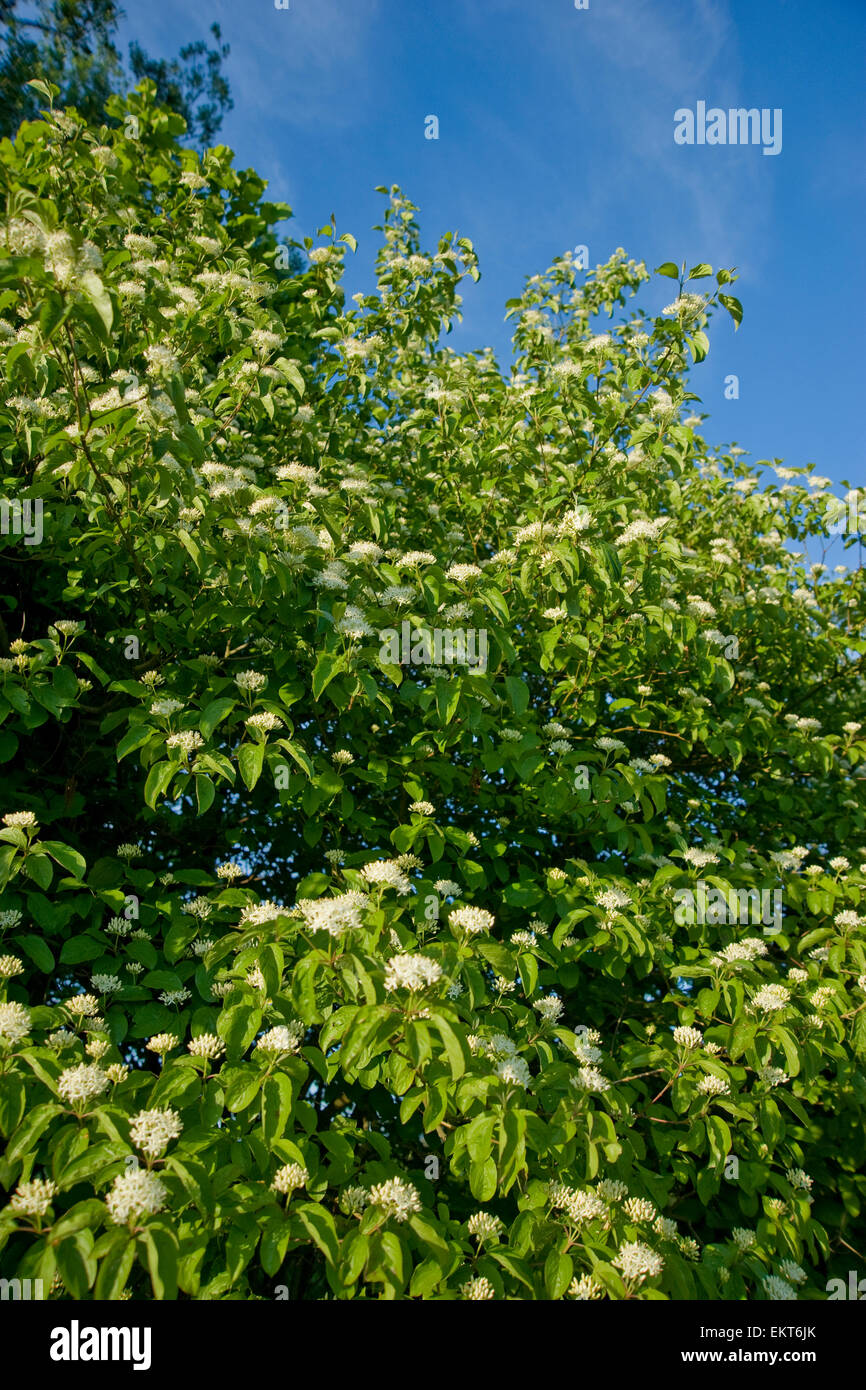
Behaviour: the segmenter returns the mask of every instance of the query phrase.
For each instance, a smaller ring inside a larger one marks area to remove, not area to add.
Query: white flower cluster
[[[57,1083],[58,1092],[61,1098],[71,1103],[91,1100],[103,1094],[111,1084],[105,1072],[96,1064],[81,1064],[72,1068],[68,1068],[61,1073]]]
[[[552,1024],[558,1021],[564,1010],[564,1003],[558,996],[551,994],[534,1001],[533,1006],[537,1011],[542,1022]]]
[[[442,897],[459,897],[462,891],[460,885],[452,880],[443,879],[435,882],[434,887],[435,891]]]
[[[746,938],[741,941],[731,943],[713,957],[711,962],[715,965],[726,965],[752,961],[758,957],[768,955],[767,945],[759,938]]]
[[[422,1211],[422,1205],[418,1191],[413,1185],[399,1178],[393,1178],[370,1188],[369,1199],[370,1204],[381,1208],[385,1214],[400,1223],[405,1222],[412,1215]]]
[[[253,670],[247,670],[238,674],[234,679],[239,689],[244,693],[256,693],[263,689],[267,684],[267,676]]]
[[[572,1279],[568,1289],[569,1296],[581,1301],[599,1300],[604,1297],[604,1287],[586,1273]]]
[[[493,1062],[496,1076],[507,1084],[527,1088],[531,1080],[531,1074],[527,1062],[519,1054],[516,1044],[504,1034],[497,1033],[486,1039],[470,1038],[470,1048],[475,1044],[475,1050],[480,1050]]]
[[[469,1234],[474,1236],[480,1240],[498,1240],[504,1228],[502,1220],[498,1217],[490,1213],[480,1211],[473,1214],[468,1221],[468,1228]]]
[[[790,999],[790,992],[786,987],[779,984],[766,984],[752,995],[751,1004],[754,1009],[758,1009],[764,1012],[774,1012],[786,1008]]]
[[[594,1220],[606,1218],[607,1207],[604,1201],[593,1192],[579,1190],[564,1184],[554,1184],[551,1193],[551,1200],[553,1207],[565,1211],[572,1225],[581,1226]]]
[[[483,909],[471,906],[466,906],[455,909],[451,913],[449,919],[450,924],[461,928],[469,935],[476,935],[489,932],[494,924],[494,918],[492,914]]]
[[[700,1046],[703,1041],[703,1036],[699,1029],[689,1026],[679,1026],[673,1029],[673,1038],[677,1045],[691,1050]]]
[[[792,1301],[797,1300],[797,1291],[791,1284],[781,1277],[774,1275],[763,1276],[762,1283],[769,1300],[774,1301]]]
[[[616,545],[622,547],[640,540],[651,542],[656,541],[667,522],[667,518],[663,517],[651,521],[642,519],[638,519],[630,523],[620,534],[616,539]]]
[[[388,962],[385,978],[385,987],[387,991],[392,992],[399,989],[420,990],[434,985],[442,976],[442,968],[440,964],[420,954],[406,954],[392,957]]]
[[[661,1273],[664,1267],[664,1258],[645,1244],[638,1242],[627,1242],[621,1246],[612,1263],[621,1270],[624,1278],[627,1282],[641,1284],[647,1277],[653,1277]]]
[[[489,1280],[484,1276],[475,1276],[461,1286],[461,1293],[464,1300],[478,1301],[482,1300],[486,1301],[495,1299],[495,1290]]]
[[[678,296],[674,302],[663,308],[662,313],[667,316],[673,316],[685,319],[694,317],[701,313],[705,306],[705,300],[703,296],[689,293]]]
[[[267,733],[283,727],[283,722],[279,717],[268,711],[262,711],[254,714],[245,719],[246,726],[250,727],[257,731]]]
[[[610,1089],[610,1082],[597,1067],[588,1065],[580,1067],[577,1073],[570,1078],[570,1084],[576,1089],[591,1092],[600,1093]]]
[[[40,1218],[45,1215],[56,1192],[56,1184],[51,1180],[36,1179],[19,1183],[8,1204],[8,1209],[18,1214]]]
[[[30,1014],[29,1010],[17,1002],[0,1003],[0,1042],[7,1046],[11,1046],[24,1040],[29,1034],[31,1030]]]
[[[719,856],[712,851],[696,847],[690,847],[682,851],[682,858],[688,863],[696,868],[700,868],[713,864],[719,864]]]
[[[286,1194],[291,1193],[294,1189],[305,1186],[309,1176],[308,1169],[294,1161],[285,1165],[278,1170],[271,1185],[273,1190]]]
[[[348,931],[362,926],[362,913],[369,901],[364,893],[353,890],[331,898],[300,899],[297,905],[304,920],[312,931],[325,931],[333,937],[339,937]]]
[[[169,735],[166,741],[166,748],[177,748],[185,758],[202,746],[204,742],[202,735],[196,731],[185,730]]]
[[[156,1158],[163,1153],[171,1139],[178,1138],[184,1128],[177,1112],[169,1108],[139,1111],[132,1119],[130,1129],[131,1140],[147,1157]]]
[[[615,887],[611,887],[596,894],[595,903],[609,913],[620,911],[631,904],[632,900],[628,894]]]
[[[628,1195],[628,1189],[625,1183],[617,1179],[603,1179],[597,1185],[597,1192],[605,1201],[613,1203],[623,1201]]]
[[[260,926],[275,919],[286,910],[282,905],[266,900],[256,904],[250,904],[241,911],[239,925],[243,927]]]
[[[296,1053],[306,1030],[304,1025],[299,1022],[293,1022],[287,1025],[277,1025],[266,1032],[256,1042],[256,1050],[264,1053],[277,1055],[287,1053]]]
[[[192,1039],[187,1045],[187,1049],[190,1055],[212,1060],[220,1057],[226,1052],[225,1044],[216,1034],[204,1032]]]
[[[101,994],[105,994],[115,992],[122,988],[122,982],[118,976],[106,974],[94,974],[91,979],[92,986]]]
[[[378,883],[393,888],[401,897],[411,892],[411,884],[408,878],[402,872],[397,865],[389,860],[374,861],[364,865],[361,870],[362,875],[369,883]]]
[[[86,1017],[98,1014],[99,1010],[99,1000],[94,994],[84,994],[74,996],[64,1001],[63,1007],[73,1016]]]
[[[765,1065],[760,1069],[759,1074],[760,1078],[771,1088],[779,1085],[788,1083],[790,1078],[786,1072],[780,1068],[770,1065]]]
[[[729,1094],[730,1090],[728,1082],[722,1078],[714,1074],[706,1074],[700,1081],[697,1088],[700,1093],[708,1097],[714,1097]]]
[[[637,1223],[642,1222],[654,1222],[658,1214],[655,1205],[647,1199],[639,1197],[632,1197],[625,1201],[623,1207],[624,1212],[630,1220]]]
[[[117,1176],[106,1199],[106,1203],[111,1221],[119,1225],[144,1216],[157,1213],[164,1208],[168,1195],[167,1189],[156,1176],[144,1169],[136,1169]]]

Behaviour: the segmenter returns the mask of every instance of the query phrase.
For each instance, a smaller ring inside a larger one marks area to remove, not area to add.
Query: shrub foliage
[[[180,144],[184,126],[146,84],[109,104],[111,128],[49,109],[2,146],[6,203],[0,263],[4,523],[0,743],[2,762],[0,1088],[2,1269],[77,1299],[810,1298],[856,1263],[862,1245],[865,988],[862,571],[808,564],[827,537],[825,481],[755,472],[739,450],[711,448],[688,373],[706,357],[715,315],[742,316],[729,271],[662,265],[674,301],[655,317],[637,307],[648,270],[619,251],[589,272],[564,255],[513,300],[515,368],[442,345],[477,265],[471,241],[452,234],[424,253],[412,203],[388,189],[374,291],[347,300],[341,284],[354,239],[329,225],[304,246],[303,273],[287,274],[273,226],[289,214],[220,146],[200,156]]]

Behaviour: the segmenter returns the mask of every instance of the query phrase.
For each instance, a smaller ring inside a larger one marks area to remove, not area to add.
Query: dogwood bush
[[[515,367],[443,345],[477,261],[470,240],[450,234],[424,252],[411,202],[388,189],[375,291],[346,300],[341,281],[354,238],[326,225],[294,275],[272,227],[289,213],[222,146],[196,156],[145,83],[96,128],[51,109],[2,146],[6,203],[0,250],[2,545],[0,1097],[1,1269],[74,1299],[819,1299],[863,1250],[866,964],[862,570],[808,562],[827,536],[827,481],[782,468],[759,477],[740,450],[711,448],[689,370],[706,358],[715,314],[742,316],[729,271],[662,265],[673,301],[654,317],[637,307],[648,270],[619,251],[587,273],[565,254],[513,299]]]

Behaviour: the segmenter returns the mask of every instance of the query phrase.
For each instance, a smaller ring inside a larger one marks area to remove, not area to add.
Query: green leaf
[[[732,1149],[732,1137],[730,1128],[726,1122],[721,1116],[714,1114],[707,1117],[706,1124],[712,1158],[715,1164],[719,1167],[723,1166],[728,1155]]]
[[[216,1029],[219,1036],[225,1041],[228,1052],[235,1055],[245,1051],[253,1041],[261,1026],[262,1017],[261,1010],[249,1002],[239,1001],[223,1009],[217,1019]]]
[[[518,958],[518,968],[525,995],[529,998],[534,994],[538,984],[538,962],[531,953],[521,953]]]
[[[34,78],[27,81],[25,85],[31,87],[46,99],[50,106],[53,106],[54,99],[60,94],[60,88],[53,84],[38,78]]]
[[[497,974],[510,981],[514,978],[515,970],[515,958],[510,949],[502,943],[490,941],[483,941],[478,943],[478,951],[493,967]]]
[[[453,677],[448,679],[440,677],[435,680],[435,688],[437,712],[443,724],[446,725],[450,723],[458,708],[461,694],[461,684],[459,678]]]
[[[64,1191],[87,1179],[93,1178],[127,1152],[126,1145],[114,1143],[90,1144],[85,1152],[68,1163],[55,1177],[60,1191]]]
[[[199,730],[206,741],[210,740],[211,736],[216,728],[236,707],[236,701],[230,698],[222,697],[211,701],[205,708],[199,721]]]
[[[177,1294],[177,1274],[178,1252],[176,1236],[169,1228],[150,1223],[138,1236],[139,1247],[143,1249],[146,1265],[150,1275],[153,1297],[158,1300],[170,1301],[175,1299]]]
[[[718,296],[720,302],[728,311],[734,321],[735,331],[738,327],[742,320],[743,314],[743,309],[739,300],[732,296],[720,292]]]
[[[296,1207],[292,1207],[292,1216],[299,1220],[311,1238],[325,1257],[329,1265],[336,1266],[339,1260],[339,1245],[333,1216],[327,1209],[314,1203],[305,1203]]]
[[[86,961],[94,961],[104,954],[105,948],[103,944],[86,934],[82,934],[66,940],[61,948],[60,959],[61,964],[79,964]]]
[[[342,1041],[339,1054],[340,1064],[344,1072],[352,1071],[366,1050],[373,1044],[383,1024],[391,1021],[391,1006],[384,1005],[366,1006],[359,1009],[351,1021]]]
[[[7,1138],[15,1131],[25,1112],[27,1097],[24,1077],[16,1074],[8,1074],[3,1079],[0,1089],[0,1133]]]
[[[158,762],[151,768],[145,783],[144,794],[145,802],[152,810],[156,810],[156,804],[159,797],[164,794],[178,769],[178,765],[170,762]]]
[[[513,711],[519,718],[526,712],[529,702],[529,688],[520,677],[510,675],[505,677],[505,684]]]
[[[280,358],[276,364],[285,377],[301,397],[305,392],[305,384],[302,376],[297,366],[293,363],[284,358]]]
[[[293,740],[285,739],[278,739],[277,745],[286,750],[293,759],[309,778],[313,777],[315,769],[311,759],[304,749]]]
[[[434,1258],[427,1258],[415,1267],[410,1283],[409,1292],[412,1297],[419,1298],[427,1298],[444,1278],[442,1267]]]
[[[54,969],[55,964],[53,955],[49,947],[40,937],[32,934],[26,936],[15,938],[15,944],[28,955],[40,971],[45,974],[50,974]]]
[[[800,1071],[800,1054],[795,1040],[787,1030],[780,1025],[774,1025],[770,1030],[770,1037],[781,1046],[785,1056],[786,1065],[785,1069],[790,1077],[796,1077]]]
[[[473,1119],[466,1128],[466,1143],[468,1152],[473,1163],[484,1163],[491,1153],[496,1119],[494,1115],[482,1114]]]
[[[489,1202],[496,1192],[497,1180],[496,1162],[490,1157],[482,1162],[473,1162],[470,1167],[470,1191],[478,1202]]]
[[[40,848],[78,879],[83,881],[86,871],[86,861],[82,855],[67,845],[53,841],[40,841]]]
[[[97,1263],[92,1253],[93,1238],[89,1231],[81,1231],[58,1243],[55,1252],[58,1272],[66,1288],[73,1299],[81,1300],[86,1298],[96,1276]]]
[[[692,346],[693,357],[695,362],[699,362],[703,361],[709,351],[710,343],[706,333],[701,330],[695,330],[690,336],[689,340]]]
[[[356,1230],[344,1238],[342,1252],[343,1258],[340,1272],[342,1280],[345,1285],[350,1285],[356,1282],[365,1265],[369,1250],[369,1244],[367,1236]]]
[[[23,873],[45,891],[51,884],[53,872],[48,856],[36,853],[30,853],[23,862]]]
[[[656,268],[655,273],[674,279],[679,279],[680,271],[676,264],[672,262],[666,262]]]
[[[195,790],[198,814],[202,815],[208,810],[215,798],[216,788],[210,778],[201,774],[196,774],[193,779]]]
[[[439,1012],[432,1012],[429,1019],[441,1036],[445,1049],[452,1075],[455,1080],[460,1078],[472,1060],[467,1044],[455,1031],[447,1020]]]
[[[244,781],[248,788],[252,790],[260,778],[263,766],[265,747],[264,743],[245,743],[240,746],[237,755],[239,768]]]
[[[417,1215],[412,1215],[409,1219],[409,1226],[422,1243],[444,1267],[451,1261],[451,1250],[439,1230],[428,1221]]]
[[[291,1114],[293,1101],[293,1089],[291,1077],[279,1072],[267,1078],[262,1091],[262,1131],[265,1143],[271,1146],[275,1140],[282,1137]]]
[[[86,270],[77,274],[77,285],[93,305],[104,326],[106,336],[110,335],[113,322],[113,307],[109,296],[102,281],[94,271]]]
[[[244,1213],[234,1222],[226,1240],[226,1271],[231,1284],[235,1283],[252,1258],[259,1240],[260,1232],[253,1217]]]
[[[314,671],[312,681],[312,689],[314,698],[318,700],[328,685],[341,670],[345,669],[345,659],[341,654],[324,650],[319,656]]]
[[[551,1300],[558,1300],[562,1298],[568,1287],[573,1276],[573,1262],[569,1255],[554,1250],[549,1253],[545,1262],[544,1273],[545,1286]]]
[[[118,1299],[123,1291],[135,1260],[136,1248],[135,1238],[131,1236],[125,1228],[118,1228],[108,1233],[110,1242],[101,1257],[94,1292],[95,1299],[102,1301],[112,1301]]]
[[[116,756],[118,762],[130,753],[144,746],[154,735],[154,729],[149,723],[131,727],[117,745]]]

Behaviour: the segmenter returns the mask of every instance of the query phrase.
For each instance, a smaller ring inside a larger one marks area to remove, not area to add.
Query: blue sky
[[[290,9],[277,11],[272,0],[154,0],[131,6],[121,34],[166,57],[218,21],[233,51],[226,65],[235,103],[218,137],[269,181],[269,196],[291,203],[293,236],[311,235],[331,217],[358,237],[358,255],[348,257],[347,292],[370,288],[383,200],[374,186],[398,183],[419,207],[425,246],[452,227],[472,238],[480,257],[482,282],[465,290],[464,321],[449,340],[457,350],[492,344],[503,362],[510,351],[503,303],[564,250],[586,243],[593,266],[619,246],[652,269],[664,260],[738,267],[745,320],[736,335],[726,316],[716,318],[710,355],[691,380],[712,418],[704,430],[710,443],[738,442],[753,460],[783,458],[790,467],[811,464],[836,483],[866,484],[862,413],[866,337],[864,243],[866,5],[860,0],[589,0],[588,10],[576,10],[573,0],[289,0]],[[759,146],[681,146],[674,143],[674,111],[704,100],[708,107],[782,108],[782,152],[766,157]],[[669,300],[672,282],[659,279],[644,292],[653,311]],[[425,116],[439,118],[439,140],[424,139]],[[727,375],[739,376],[739,400],[724,399]]]

